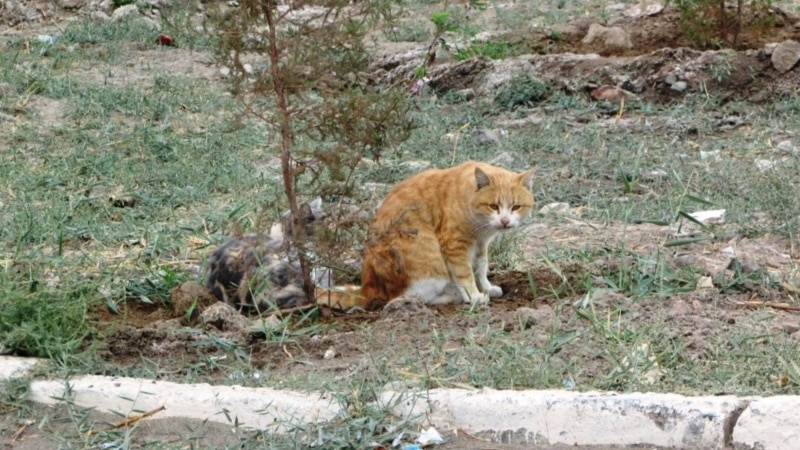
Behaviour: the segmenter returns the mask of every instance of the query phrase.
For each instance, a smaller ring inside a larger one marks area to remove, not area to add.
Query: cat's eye
[[[491,204],[490,203],[489,208],[494,211],[499,211],[499,205],[495,204]]]
[[[521,205],[513,205],[511,209],[511,211],[516,211],[520,209]]]

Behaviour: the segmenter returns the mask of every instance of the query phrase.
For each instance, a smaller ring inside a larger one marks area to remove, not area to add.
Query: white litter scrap
[[[445,440],[433,426],[422,431],[417,439],[417,443],[423,446],[429,445],[433,445],[444,444]]]
[[[725,223],[724,216],[727,210],[723,209],[719,209],[717,210],[706,210],[694,212],[689,214],[692,218],[701,223],[708,225],[714,225],[721,224]]]
[[[720,159],[720,150],[714,150],[710,151],[700,151],[700,159],[703,160],[711,159],[718,160]]]

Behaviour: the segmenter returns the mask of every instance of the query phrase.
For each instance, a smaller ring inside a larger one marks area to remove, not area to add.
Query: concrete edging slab
[[[440,430],[461,430],[500,442],[578,445],[630,445],[645,444],[684,449],[720,449],[732,444],[737,449],[789,450],[797,448],[800,441],[800,396],[751,397],[719,396],[688,397],[675,394],[580,392],[545,390],[508,391],[489,389],[434,389],[427,391],[383,392],[380,401],[398,415],[425,418]],[[81,376],[69,380],[70,400],[77,406],[124,414],[139,413],[165,406],[154,418],[191,418],[264,430],[281,432],[285,424],[331,420],[341,411],[330,394],[305,393],[262,388],[179,383],[108,376]],[[50,405],[62,402],[67,386],[65,380],[32,380],[29,400]],[[38,360],[29,358],[0,357],[0,379],[25,376]]]

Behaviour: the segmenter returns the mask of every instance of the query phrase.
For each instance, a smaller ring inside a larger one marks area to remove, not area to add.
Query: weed
[[[430,31],[425,25],[415,22],[412,23],[404,22],[397,25],[390,26],[388,29],[384,30],[384,33],[389,40],[395,42],[423,42],[430,39]]]
[[[522,106],[527,107],[533,106],[547,98],[551,88],[543,82],[528,75],[516,75],[508,82],[502,86],[494,96],[494,103],[500,111],[510,111]]]
[[[712,0],[673,0],[680,12],[681,17],[680,21],[681,27],[688,38],[698,45],[720,47],[727,44],[735,48],[739,43],[740,34],[744,31],[750,31],[760,33],[771,24],[770,12],[772,4],[771,0],[756,0],[748,2],[746,10],[744,0],[737,0],[735,9],[729,8],[726,1]]]
[[[47,282],[38,272],[31,272],[23,279],[14,279],[0,273],[0,337],[6,350],[15,354],[42,357],[55,357],[74,352],[91,331],[86,319],[87,299],[91,295],[85,286],[73,286],[69,288],[54,289],[47,286]]]
[[[179,274],[167,267],[160,266],[153,271],[151,275],[139,280],[132,280],[126,286],[125,291],[127,296],[135,298],[142,303],[151,305],[157,302],[163,307],[170,308],[170,291],[184,282],[186,279],[185,275]]]
[[[485,42],[473,42],[464,48],[457,48],[453,59],[460,61],[482,56],[497,60],[506,58],[507,44],[502,42],[498,43],[487,41]]]

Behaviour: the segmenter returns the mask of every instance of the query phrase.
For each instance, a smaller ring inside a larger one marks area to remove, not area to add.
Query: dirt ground
[[[285,341],[269,339],[228,316],[202,325],[197,317],[217,304],[201,286],[189,284],[173,292],[169,308],[129,301],[117,315],[101,305],[90,312],[90,319],[99,332],[91,344],[99,347],[102,371],[110,372],[139,365],[144,359],[153,363],[165,377],[182,378],[192,366],[226,353],[217,345],[207,345],[210,337],[228,340],[241,348],[252,367],[269,371],[276,378],[313,374],[339,378],[363,362],[367,344],[371,354],[392,356],[411,348],[426,352],[434,333],[451,330],[447,343],[452,351],[477,319],[465,305],[423,307],[412,303],[384,311],[343,313],[322,309],[317,323],[326,333],[299,335]],[[560,27],[558,40],[549,29],[535,32],[502,32],[500,37],[528,55],[515,62],[470,61],[459,63],[445,60],[431,68],[431,84],[436,90],[474,89],[480,94],[491,89],[495,75],[517,65],[532,64],[563,90],[584,96],[603,84],[617,85],[615,74],[626,73],[629,81],[647,87],[637,94],[647,101],[670,102],[683,95],[667,87],[662,79],[671,71],[694,72],[693,84],[707,83],[731,99],[761,102],[794,93],[800,79],[800,69],[779,75],[762,51],[766,43],[800,38],[799,19],[781,11],[774,28],[760,34],[746,34],[728,59],[730,76],[716,80],[707,70],[721,53],[690,48],[680,31],[675,12],[650,16],[614,19],[613,24],[629,32],[634,48],[621,50],[602,50],[581,41],[591,21],[585,18]],[[635,303],[620,294],[595,300],[609,311],[623,307],[634,321],[646,321],[670,315],[671,333],[693,342],[685,351],[688,358],[705,358],[708,351],[708,336],[734,326],[753,328],[778,327],[800,341],[800,320],[797,311],[775,308],[761,309],[763,302],[793,302],[800,290],[791,283],[739,286],[734,293],[720,295],[720,287],[675,293],[666,299],[645,298]],[[509,340],[524,339],[528,327],[519,320],[520,308],[532,308],[551,321],[557,301],[571,302],[580,299],[592,283],[585,274],[614,273],[616,261],[609,261],[599,252],[595,260],[560,269],[560,273],[541,265],[521,265],[514,270],[494,271],[490,279],[504,289],[504,297],[492,301],[487,313],[489,327],[507,334]],[[662,227],[645,225],[595,224],[569,217],[536,221],[527,231],[522,246],[526,261],[537,261],[537,256],[555,245],[568,249],[592,248],[613,250],[622,244],[638,257],[659,254],[668,232]],[[728,267],[744,265],[779,280],[794,279],[796,260],[786,239],[767,236],[751,239],[733,237],[730,241],[683,246],[665,259],[676,267],[687,263],[709,279],[733,272]],[[411,47],[421,53],[427,44],[382,44],[373,62],[373,80],[391,83],[411,79],[418,53],[396,54],[399,49]],[[218,80],[218,69],[198,63],[199,55],[177,47],[171,54],[137,49],[132,62],[146,60],[149,67],[166,67],[174,72]],[[8,21],[4,35],[35,35],[54,28],[54,18],[72,18],[90,13],[89,6],[48,10],[47,19]],[[143,428],[142,440],[175,440],[176,425],[152,419]],[[24,431],[18,441],[0,440],[0,449],[49,448],[33,431]],[[441,448],[493,449],[530,447],[501,446],[463,435]],[[204,423],[204,438],[198,438],[197,445],[228,444],[226,428]],[[41,102],[42,113],[55,114],[52,102]],[[199,299],[197,310],[187,321],[186,312],[195,299]],[[589,357],[585,375],[590,377],[594,368]],[[576,55],[599,53],[599,58],[583,59]],[[197,326],[202,332],[186,332],[185,325]],[[89,77],[100,69],[83,67]],[[536,447],[557,450],[582,447]],[[35,109],[38,96],[33,95],[30,103]]]

